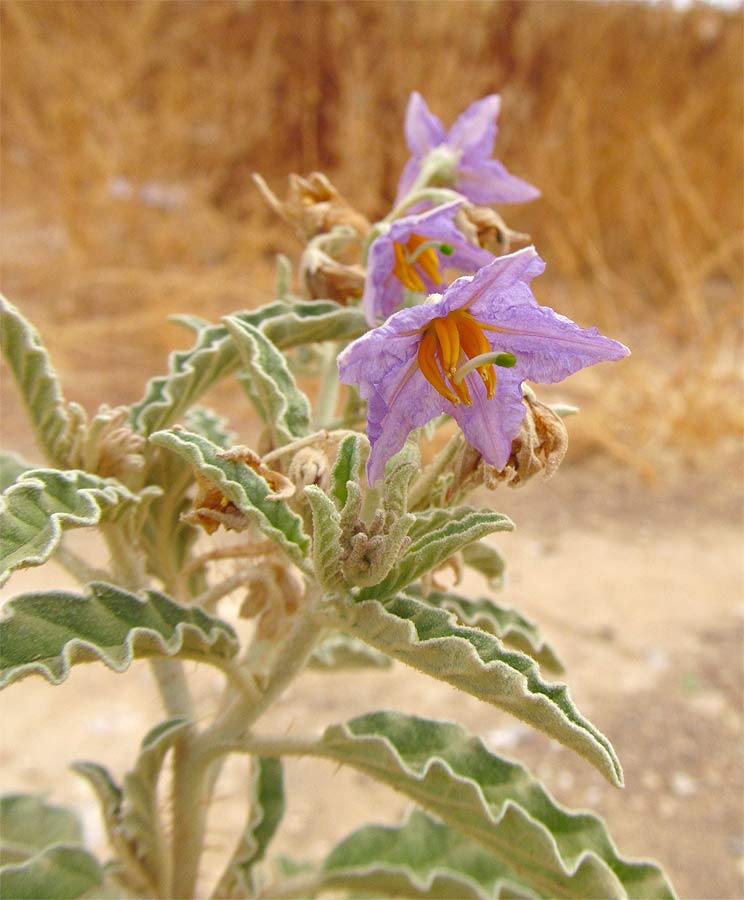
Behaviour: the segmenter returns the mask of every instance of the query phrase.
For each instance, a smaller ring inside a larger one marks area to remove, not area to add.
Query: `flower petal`
[[[458,175],[455,188],[476,204],[506,203],[525,202],[540,196],[540,191],[529,183],[509,173],[505,166],[499,160],[482,158],[470,160],[464,158],[458,168]]]
[[[513,440],[519,432],[526,410],[522,399],[521,380],[510,370],[498,369],[497,374],[497,385],[495,394],[491,399],[487,398],[485,386],[477,375],[468,375],[468,386],[473,404],[468,407],[463,405],[454,407],[451,412],[467,439],[481,454],[486,462],[500,470],[505,467],[510,455]]]
[[[367,321],[371,326],[375,326],[379,318],[386,318],[396,310],[403,300],[403,286],[393,273],[395,263],[393,241],[390,234],[378,236],[370,247],[367,262],[367,271],[362,299],[362,305]]]
[[[485,97],[471,104],[456,120],[448,132],[446,139],[449,146],[477,158],[487,158],[492,154],[497,130],[497,119],[500,108],[500,97],[496,93]]]
[[[432,148],[444,142],[446,138],[446,134],[440,119],[430,112],[424,99],[420,93],[414,91],[410,96],[407,108],[405,122],[405,134],[408,147],[415,156],[422,157]]]

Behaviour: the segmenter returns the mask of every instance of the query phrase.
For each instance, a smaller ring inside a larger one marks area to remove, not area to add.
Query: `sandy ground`
[[[729,900],[742,897],[742,640],[744,569],[742,559],[741,490],[692,474],[652,488],[591,462],[565,467],[552,481],[494,495],[487,499],[516,520],[519,530],[496,541],[508,561],[508,584],[499,598],[535,618],[566,661],[568,682],[577,705],[611,738],[625,769],[627,788],[614,790],[585,762],[501,712],[405,668],[337,677],[309,672],[290,688],[264,722],[266,733],[305,733],[363,712],[385,707],[459,721],[483,736],[496,751],[528,765],[562,802],[602,813],[623,855],[654,857],[664,864],[681,898]],[[118,776],[126,770],[146,729],[162,718],[147,664],[135,664],[124,677],[93,665],[77,668],[65,684],[55,689],[36,677],[18,684],[0,697],[2,790],[44,791],[51,801],[72,804],[82,814],[91,844],[105,856],[105,841],[89,789],[66,768],[74,758],[102,761]],[[407,801],[361,776],[317,761],[294,761],[287,766],[291,800],[275,849],[300,857],[319,859],[331,844],[365,821],[395,822],[408,806]],[[226,767],[218,789],[205,865],[205,883],[217,874],[244,816],[242,763]],[[52,565],[16,574],[4,594],[70,582]],[[216,698],[220,682],[195,665],[190,669],[195,691],[205,711]],[[480,593],[485,586],[472,575],[460,590]]]

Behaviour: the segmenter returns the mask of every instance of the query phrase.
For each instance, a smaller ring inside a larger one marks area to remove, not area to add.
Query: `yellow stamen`
[[[457,369],[460,353],[460,336],[457,326],[451,316],[434,319],[432,323],[441,349],[440,357],[445,374],[450,377]]]
[[[459,404],[459,398],[447,387],[436,360],[436,353],[438,349],[438,343],[435,333],[430,330],[426,330],[421,340],[418,351],[418,365],[427,380],[441,395],[455,404]]]
[[[439,266],[439,261],[435,250],[432,246],[416,252],[421,245],[427,242],[427,238],[417,234],[412,234],[406,243],[393,242],[395,261],[393,272],[405,287],[412,291],[425,292],[426,287],[416,267],[420,267],[423,272],[434,284],[439,285],[443,281]]]

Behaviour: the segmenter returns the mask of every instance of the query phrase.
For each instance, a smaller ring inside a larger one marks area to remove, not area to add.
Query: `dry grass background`
[[[740,441],[742,397],[738,371],[741,341],[742,153],[742,16],[699,5],[683,13],[664,6],[570,2],[480,2],[476,0],[332,2],[121,2],[5,2],[2,9],[3,123],[3,288],[39,325],[74,398],[88,403],[133,401],[147,378],[163,369],[165,351],[190,339],[165,317],[179,310],[212,317],[271,299],[275,252],[300,250],[263,207],[249,175],[259,170],[281,194],[287,172],[324,169],[353,203],[371,216],[385,214],[406,156],[401,126],[408,93],[417,88],[446,122],[477,97],[498,89],[504,99],[496,154],[515,172],[543,189],[540,201],[502,210],[513,227],[530,232],[550,272],[537,283],[538,298],[586,324],[597,324],[635,350],[629,362],[580,374],[560,393],[583,404],[584,414],[572,423],[573,457],[600,446],[650,478],[674,459],[703,465]]]

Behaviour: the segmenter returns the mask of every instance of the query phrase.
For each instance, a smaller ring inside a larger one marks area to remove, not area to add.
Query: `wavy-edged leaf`
[[[54,685],[66,680],[72,665],[99,660],[115,671],[124,671],[134,658],[176,656],[209,663],[225,669],[239,648],[238,639],[230,625],[195,608],[182,606],[157,591],[146,591],[146,599],[105,583],[95,582],[90,584],[86,595],[60,591],[37,592],[20,595],[6,605],[0,624],[0,688],[30,674],[39,674]]]
[[[38,442],[49,460],[58,464],[62,462],[70,441],[71,422],[57,374],[36,330],[25,318],[17,308],[0,295],[0,347],[17,383],[29,415]]]
[[[22,863],[0,868],[0,897],[10,900],[74,900],[102,887],[104,882],[104,872],[100,864],[89,852],[78,846],[58,846],[50,847]]]
[[[342,541],[342,532],[339,514],[333,501],[317,485],[307,485],[305,491],[312,513],[313,532],[312,541],[312,553],[313,565],[316,577],[325,590],[331,591],[342,586],[344,581],[341,561]]]
[[[492,634],[508,645],[533,658],[545,669],[560,674],[565,671],[563,664],[557,653],[542,637],[536,624],[511,607],[502,606],[485,597],[470,600],[452,592],[442,592],[434,591],[424,596],[416,592],[416,597],[433,606],[454,613],[460,623]]]
[[[301,753],[327,757],[363,772],[401,792],[494,855],[517,884],[525,885],[541,897],[668,899],[675,895],[661,868],[650,862],[630,862],[620,858],[601,820],[592,814],[571,812],[558,804],[524,767],[498,757],[459,725],[391,712],[370,713],[343,724],[330,726],[316,745],[303,745]]]
[[[237,346],[246,374],[242,381],[261,419],[271,428],[275,444],[280,446],[307,435],[310,430],[310,406],[307,396],[299,389],[283,355],[269,339],[258,328],[233,316],[228,316],[223,320]]]
[[[249,798],[250,812],[243,834],[213,895],[217,897],[234,897],[236,888],[242,891],[238,895],[254,896],[255,892],[253,872],[253,867],[264,858],[267,849],[282,820],[285,809],[285,797],[282,764],[280,760],[271,758],[255,758],[252,762],[252,772]]]
[[[11,485],[24,473],[38,467],[33,464],[27,462],[19,455],[11,451],[0,451],[0,491],[5,491],[5,489]]]
[[[175,421],[207,390],[221,378],[228,376],[240,366],[240,355],[233,339],[223,323],[199,328],[194,346],[188,350],[175,352],[169,356],[169,373],[150,379],[143,399],[131,407],[132,425],[139,433],[148,434],[166,427]],[[329,340],[353,330],[352,324],[356,322],[356,333],[361,333],[358,319],[364,319],[361,311],[347,309],[330,301],[304,301],[293,303],[290,313],[286,302],[278,301],[257,309],[234,314],[233,318],[243,323],[262,328],[268,337],[281,349],[316,340]]]
[[[482,631],[458,625],[453,615],[445,610],[432,608],[424,602],[408,596],[399,596],[383,604],[377,601],[349,604],[339,608],[339,627],[394,658],[508,712],[549,735],[588,760],[613,784],[623,785],[622,770],[609,740],[581,714],[572,702],[566,684],[544,682],[534,659],[517,651],[509,650],[496,638]]]
[[[151,442],[171,450],[190,463],[198,473],[216,486],[237,508],[254,525],[268,537],[277,542],[288,555],[296,562],[303,560],[309,548],[310,540],[304,531],[301,517],[292,511],[284,501],[266,499],[271,490],[267,482],[247,464],[220,457],[221,449],[202,436],[180,430],[155,432],[150,438]]]
[[[323,864],[322,883],[324,888],[343,889],[396,898],[431,898],[435,900],[500,900],[504,898],[533,898],[540,895],[515,884],[506,865],[479,845],[415,808],[403,825],[398,827],[367,825],[355,831],[333,849]]]
[[[78,470],[32,469],[19,477],[0,497],[0,556],[3,560],[0,575],[0,584],[4,583],[13,571],[19,568],[40,565],[51,557],[60,542],[64,528],[87,527],[98,524],[102,518],[115,519],[123,510],[139,503],[141,499],[114,478],[103,478]]]
[[[496,591],[503,587],[506,564],[503,558],[493,545],[484,541],[479,541],[471,544],[464,548],[462,552],[464,563],[482,574],[487,580],[489,587]]]
[[[457,507],[447,510],[438,510],[436,515],[425,513],[415,514],[407,536],[413,541],[383,581],[361,591],[358,596],[361,601],[371,598],[385,598],[393,595],[423,575],[472,542],[494,532],[512,530],[514,525],[506,516],[490,510],[467,507]]]
[[[383,486],[383,505],[387,516],[394,520],[404,515],[407,511],[407,501],[409,485],[414,475],[420,468],[420,454],[417,440],[408,439],[402,449],[389,460],[386,465]]]
[[[340,633],[335,633],[324,639],[316,649],[308,662],[308,668],[323,671],[333,671],[366,668],[384,669],[390,667],[392,663],[390,657],[372,648],[362,641]]]
[[[339,445],[331,474],[331,481],[330,494],[335,500],[340,510],[345,506],[348,496],[348,481],[357,481],[369,451],[369,443],[366,437],[357,433],[347,434]]]
[[[218,446],[224,449],[235,443],[236,435],[230,428],[227,420],[208,407],[194,406],[185,414],[184,421],[188,429],[202,435]]]
[[[20,863],[52,845],[59,844],[75,845],[84,843],[82,828],[78,815],[68,808],[47,803],[40,795],[14,793],[0,796],[0,865]]]

